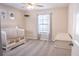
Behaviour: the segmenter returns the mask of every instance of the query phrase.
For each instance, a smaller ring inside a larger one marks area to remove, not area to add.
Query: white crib
[[[5,29],[1,29],[1,33],[2,43],[3,50],[4,48],[7,52],[8,51],[13,48],[24,43],[25,43],[24,34],[24,29],[18,28],[19,29],[13,28],[3,28]]]

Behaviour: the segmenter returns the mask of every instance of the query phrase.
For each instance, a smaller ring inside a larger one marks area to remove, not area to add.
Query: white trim
[[[79,48],[79,42],[77,40],[73,40],[73,41]]]

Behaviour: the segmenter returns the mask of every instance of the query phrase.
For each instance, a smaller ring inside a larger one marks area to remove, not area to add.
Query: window
[[[38,15],[38,28],[39,34],[42,33],[49,33],[49,25],[50,21],[49,23],[50,19],[50,15]]]

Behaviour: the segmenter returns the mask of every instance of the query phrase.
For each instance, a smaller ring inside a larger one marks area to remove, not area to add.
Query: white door
[[[75,24],[75,29],[74,27],[75,30],[73,42],[72,53],[73,56],[79,56],[79,13],[76,14],[76,18],[75,21],[77,21],[73,24]]]
[[[49,39],[50,27],[50,14],[42,14],[38,15],[38,36],[40,40],[48,40]]]

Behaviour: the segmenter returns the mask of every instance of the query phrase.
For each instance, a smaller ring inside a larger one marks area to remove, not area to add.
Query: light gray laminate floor
[[[26,43],[12,50],[5,54],[5,56],[70,56],[71,54],[71,49],[67,49],[59,48],[54,47],[54,42],[45,41],[39,40],[28,40]]]

